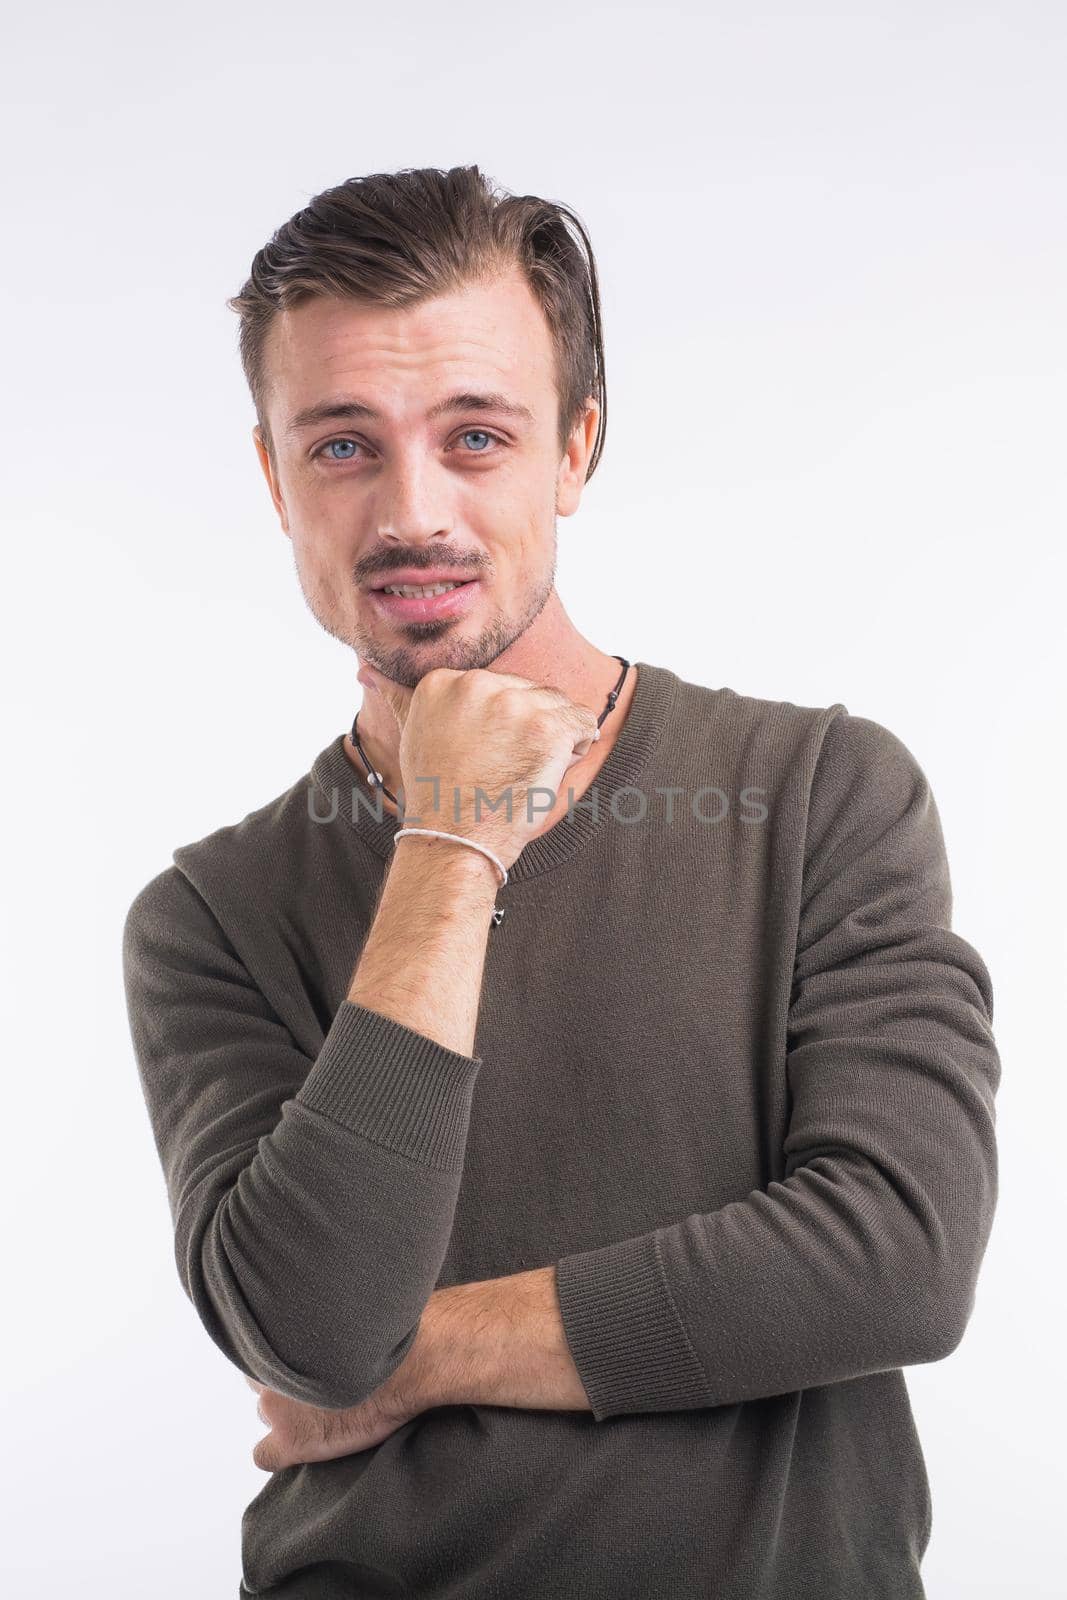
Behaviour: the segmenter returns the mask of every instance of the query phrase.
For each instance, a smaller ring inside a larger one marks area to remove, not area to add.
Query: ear
[[[579,506],[589,460],[593,451],[600,412],[597,402],[591,396],[587,398],[585,412],[573,430],[557,476],[556,513],[562,516],[572,515]]]
[[[287,512],[275,470],[258,422],[251,432],[260,463],[268,484],[271,497],[283,529],[288,537],[289,531]]]

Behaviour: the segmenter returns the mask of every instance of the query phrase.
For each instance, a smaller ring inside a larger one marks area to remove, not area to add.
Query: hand
[[[516,675],[483,669],[455,670],[438,666],[425,674],[413,690],[398,684],[364,662],[356,677],[372,692],[380,696],[395,717],[400,730],[399,757],[406,810],[413,824],[467,835],[489,846],[509,868],[544,822],[545,807],[528,815],[528,789],[550,789],[555,804],[562,776],[587,753],[599,735],[595,711],[571,701],[563,692]],[[473,800],[479,787],[486,797],[477,816]]]
[[[253,1449],[253,1464],[272,1473],[300,1463],[323,1461],[358,1452],[378,1444],[427,1407],[417,1400],[413,1387],[406,1390],[396,1381],[406,1362],[382,1386],[358,1405],[341,1410],[328,1410],[291,1399],[246,1376],[246,1380],[259,1395],[256,1414],[271,1430]]]

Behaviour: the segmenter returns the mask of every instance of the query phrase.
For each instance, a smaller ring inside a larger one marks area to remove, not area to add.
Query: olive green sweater
[[[565,1333],[593,1410],[569,1413],[462,1404],[430,1409],[369,1450],[272,1474],[243,1515],[241,1596],[315,1600],[405,1595],[437,1600],[909,1600],[924,1593],[919,1567],[932,1525],[928,1482],[901,1367],[948,1356],[966,1328],[997,1199],[994,1097],[1000,1076],[988,968],[951,926],[951,883],[937,808],[922,769],[898,736],[838,703],[819,709],[705,687],[640,661],[633,702],[603,768],[572,814],[525,847],[496,898],[505,918],[490,929],[474,1056],[469,1057],[345,998],[401,824],[373,801],[337,736],[284,794],[187,846],[132,901],[123,934],[126,993],[137,1067],[169,1195],[180,1279],[207,1333],[238,1370],[291,1397],[334,1409],[358,1403],[401,1363],[433,1288],[556,1264]]]

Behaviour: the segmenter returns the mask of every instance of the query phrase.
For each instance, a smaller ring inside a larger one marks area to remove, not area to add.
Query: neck
[[[596,647],[573,627],[554,591],[533,625],[484,669],[521,676],[535,683],[558,689],[577,703],[593,708],[598,717],[604,711],[607,697],[623,670],[620,661],[612,654]],[[399,760],[400,730],[390,710],[372,695],[365,695],[359,707],[358,735],[367,758],[392,794],[398,794],[401,783]],[[617,702],[603,723],[601,735],[588,754],[568,770],[567,781],[578,796],[592,780],[611,748],[627,713],[637,674],[631,664]],[[348,736],[344,748],[351,762],[365,778],[365,767]],[[386,799],[383,804],[394,812],[396,808]]]

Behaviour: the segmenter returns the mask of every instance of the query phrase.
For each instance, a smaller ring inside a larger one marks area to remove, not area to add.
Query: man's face
[[[547,321],[518,269],[512,274],[404,309],[365,305],[339,297],[319,297],[277,315],[267,337],[268,410],[277,464],[272,466],[257,425],[254,438],[282,525],[292,542],[300,583],[310,609],[323,628],[394,680],[412,688],[431,667],[485,668],[531,626],[552,594],[556,555],[556,517],[576,510],[595,434],[597,410],[593,400],[560,457],[553,347]],[[464,583],[452,594],[426,600],[385,595],[380,587],[406,579],[424,584],[440,573]],[[433,417],[433,409],[456,395],[502,397],[521,412],[465,400]],[[340,408],[347,402],[373,410],[309,418],[310,410]]]

